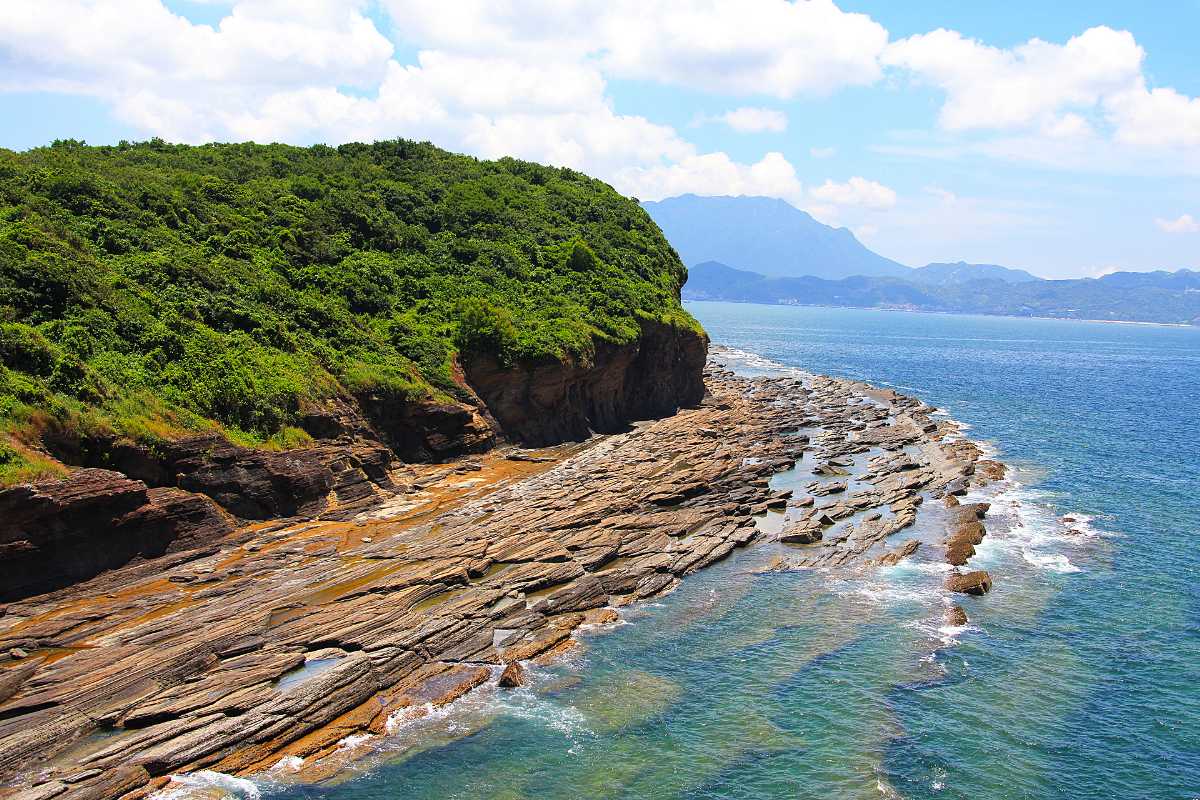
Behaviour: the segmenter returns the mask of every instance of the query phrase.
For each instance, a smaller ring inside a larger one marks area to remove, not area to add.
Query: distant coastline
[[[986,278],[958,279],[943,283],[923,283],[891,277],[851,276],[832,280],[813,276],[773,277],[711,261],[693,265],[681,292],[684,301],[720,301],[775,305],[856,308],[1009,317],[1154,324],[1193,327],[1200,325],[1200,272],[1181,270],[1174,273],[1116,273],[1097,279],[1010,281]]]
[[[816,303],[767,302],[748,300],[728,300],[709,298],[689,298],[685,292],[683,299],[684,306],[694,303],[735,303],[741,305],[751,305],[783,307],[845,309],[878,312],[892,312],[946,316],[978,317],[1039,320],[1062,322],[1080,322],[1191,329],[1200,330],[1200,324],[1145,321],[1141,320],[1096,319],[1090,318],[1007,314],[980,312],[966,312],[882,306],[865,306]]]

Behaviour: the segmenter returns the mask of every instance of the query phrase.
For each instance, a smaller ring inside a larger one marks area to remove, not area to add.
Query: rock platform
[[[894,537],[915,521],[925,496],[953,495],[972,482],[980,451],[962,445],[953,422],[932,420],[933,409],[910,397],[839,379],[743,378],[711,364],[706,372],[707,395],[697,407],[581,444],[531,451],[498,451],[450,465],[405,465],[388,476],[398,494],[345,520],[281,520],[237,528],[198,551],[166,552],[41,596],[11,602],[0,617],[0,794],[24,800],[139,798],[167,784],[170,775],[205,769],[246,776],[289,762],[300,780],[319,781],[343,767],[357,743],[438,707],[507,672],[510,683],[522,672],[508,665],[553,658],[574,646],[578,627],[612,623],[624,605],[671,591],[682,578],[756,541],[804,541],[776,565],[781,569],[893,564],[917,551],[916,543]],[[804,453],[817,483],[807,497],[771,490],[770,477],[795,466]],[[759,524],[767,510],[786,507],[790,526],[773,533]],[[973,529],[985,510],[964,505],[956,519]]]

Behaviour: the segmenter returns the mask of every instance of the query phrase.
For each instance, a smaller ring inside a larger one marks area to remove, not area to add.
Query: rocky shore
[[[33,799],[137,798],[168,784],[171,775],[204,769],[249,776],[286,763],[289,779],[311,783],[328,777],[399,722],[429,713],[487,682],[520,685],[523,664],[552,659],[578,644],[573,634],[581,625],[614,623],[625,605],[671,591],[683,577],[753,543],[781,548],[773,569],[872,569],[911,557],[923,544],[900,535],[932,504],[946,513],[945,559],[961,566],[984,534],[985,505],[957,501],[971,488],[1003,476],[1003,466],[987,460],[950,422],[916,399],[838,378],[743,378],[712,364],[705,373],[706,396],[698,406],[624,432],[542,450],[500,450],[450,464],[389,466],[367,497],[327,490],[321,517],[238,525],[218,506],[189,511],[210,522],[202,541],[179,538],[161,552],[136,549],[137,559],[85,581],[65,570],[53,592],[8,603],[0,621],[0,795]],[[150,525],[154,508],[177,499],[132,480],[122,491],[132,526]],[[955,571],[946,582],[949,590],[978,595],[992,586],[987,573]],[[771,477],[791,469],[812,473],[804,493],[772,489]],[[64,501],[51,487],[25,504],[49,520]],[[642,389],[632,386],[612,390],[632,399]],[[585,416],[602,417],[604,409],[588,406]]]

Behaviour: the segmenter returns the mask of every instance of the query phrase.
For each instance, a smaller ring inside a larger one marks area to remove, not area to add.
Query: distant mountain
[[[783,200],[763,197],[704,197],[688,194],[642,205],[663,231],[686,265],[712,260],[731,264],[769,276],[798,276],[809,275],[826,278],[842,278],[854,275],[904,277],[911,275],[911,268],[877,254],[866,248],[848,229],[828,227]]]
[[[807,277],[772,277],[733,268],[717,262],[705,262],[692,267],[683,290],[683,300],[717,300],[771,304],[840,306],[1004,315],[1169,323],[1200,325],[1200,272],[1115,273],[1098,279],[1006,281],[995,277],[936,285],[888,277],[852,277],[836,280]]]
[[[964,283],[975,280],[998,280],[1010,283],[1017,283],[1044,280],[1026,271],[989,264],[971,264],[959,261],[955,263],[931,263],[923,267],[913,269],[908,277],[914,281],[936,285],[948,285]]]

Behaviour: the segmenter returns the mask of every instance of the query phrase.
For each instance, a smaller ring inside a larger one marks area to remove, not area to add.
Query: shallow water
[[[752,574],[776,546],[751,548],[690,579],[672,596],[625,612],[629,624],[587,638],[587,649],[557,666],[533,671],[534,685],[508,694],[485,689],[424,720],[403,725],[359,771],[332,785],[299,788],[258,782],[264,796],[358,798],[991,798],[1188,798],[1200,795],[1200,591],[1198,584],[1200,330],[1032,320],[698,303],[689,306],[717,342],[764,357],[733,357],[741,371],[775,372],[790,366],[893,386],[946,410],[1019,469],[993,502],[988,537],[971,564],[991,570],[998,581],[991,595],[962,600],[972,622],[964,630],[944,627],[943,566],[931,547],[897,567],[860,573]],[[937,508],[926,507],[915,535],[932,542],[939,535]],[[809,477],[782,475],[776,485]]]

